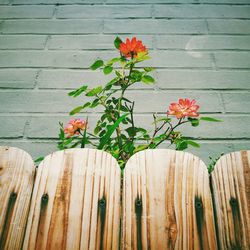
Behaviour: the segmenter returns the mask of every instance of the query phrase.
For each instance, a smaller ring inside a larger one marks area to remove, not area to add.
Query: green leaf
[[[149,147],[147,146],[149,145],[144,144],[146,145],[140,145],[135,148],[134,153],[141,151]]]
[[[99,135],[101,137],[103,137],[105,135],[106,131],[107,130],[102,130]]]
[[[192,126],[195,127],[199,126],[199,119],[194,118],[190,118],[190,116],[188,119],[191,123]]]
[[[153,68],[151,67],[144,67],[144,69],[146,72],[150,72],[156,69]]]
[[[45,157],[40,157],[36,159],[33,161],[37,164],[44,160]]]
[[[59,139],[62,140],[65,138],[64,130],[63,123],[61,122],[59,122],[60,130],[59,135]]]
[[[114,41],[115,48],[119,49],[120,45],[122,42],[122,40],[117,36]]]
[[[130,137],[134,137],[136,134],[136,129],[134,127],[130,127],[126,129],[125,129],[129,136]]]
[[[107,83],[105,88],[109,88],[111,86],[112,88],[112,85],[116,83],[119,79],[118,77],[115,78],[111,80],[111,81]]]
[[[103,60],[97,59],[99,60],[97,60],[89,67],[93,70],[95,70],[103,66],[104,64]]]
[[[80,112],[81,111],[86,108],[90,106],[91,104],[92,103],[88,102],[86,103],[82,106],[79,106],[75,108],[71,111],[70,112],[70,113],[68,114],[73,115]]]
[[[85,126],[83,137],[81,143],[81,148],[85,148],[85,146],[88,142],[87,133],[87,126]],[[88,124],[88,119],[87,117],[86,123]]]
[[[108,65],[113,65],[115,63],[120,61],[120,58],[116,57],[118,58],[114,58],[108,61],[107,64]]]
[[[200,120],[202,120],[212,122],[223,122],[223,121],[215,118],[209,117],[201,117]]]
[[[186,149],[187,147],[188,149],[188,143],[185,141],[181,140],[177,142],[176,143],[176,150],[177,150],[181,151]]]
[[[213,171],[217,161],[221,158],[220,157],[224,155],[224,153],[221,153],[220,156],[214,158],[210,156],[209,155],[210,163],[208,165],[207,170],[208,168],[208,172],[210,175],[212,171]]]
[[[139,52],[137,55],[136,62],[139,62],[150,59],[150,55],[149,57],[148,54],[144,52]]]
[[[138,81],[138,82],[142,80],[142,77],[143,73],[138,70],[133,70],[131,73],[130,78],[134,81]]]
[[[174,141],[174,142],[176,145],[176,150],[177,150],[181,151],[186,149],[187,147],[188,149],[188,144],[186,140],[183,138],[176,138]]]
[[[105,66],[103,70],[103,71],[105,75],[109,74],[113,71],[113,67],[108,65],[109,66]]]
[[[94,130],[94,134],[96,135],[101,131],[101,127],[100,126],[96,126]]]
[[[69,114],[72,115],[73,115],[80,112],[83,108],[83,106],[79,106],[77,107],[72,110],[71,110]]]
[[[86,93],[86,96],[90,96],[88,97],[94,96],[98,94],[103,90],[102,87],[103,86],[99,86],[95,88]]]
[[[124,97],[121,99],[128,103],[133,103],[133,102]]]
[[[90,108],[94,108],[98,106],[100,103],[99,104],[99,99],[96,99],[91,103]]]
[[[119,77],[117,78],[122,78],[122,77],[121,73],[117,70],[115,70],[115,74]]]
[[[88,88],[88,86],[87,85],[83,85],[83,86],[73,91],[68,93],[69,96],[77,97],[78,96]]]
[[[115,78],[111,80],[111,81],[106,84],[104,89],[106,90],[110,90],[114,84],[115,86],[120,85],[118,83],[120,78],[119,77],[115,77]]]
[[[123,115],[118,119],[116,121],[112,126],[108,127],[107,133],[100,139],[100,146],[99,144],[98,149],[102,149],[106,143],[108,141],[115,130],[119,125],[129,114],[130,113],[127,113]]]
[[[142,82],[146,83],[147,84],[151,84],[155,82],[155,79],[152,77],[148,75],[144,75],[142,78]]]
[[[195,142],[190,140],[186,140],[186,143],[196,148],[200,148],[200,144],[199,144]]]

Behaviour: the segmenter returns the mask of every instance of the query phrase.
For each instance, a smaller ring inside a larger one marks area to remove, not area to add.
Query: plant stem
[[[182,117],[174,127],[171,125],[171,128],[166,138],[170,138],[169,137],[174,130],[174,129],[183,124],[188,122],[190,121],[182,121]],[[166,140],[168,139],[162,139],[161,141],[156,144],[156,147],[160,145],[160,144]],[[168,133],[166,132],[170,129],[168,127],[168,129],[163,133]]]

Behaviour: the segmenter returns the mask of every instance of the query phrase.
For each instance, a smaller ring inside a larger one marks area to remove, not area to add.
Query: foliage
[[[215,158],[214,158],[210,156],[209,155],[210,163],[208,165],[207,170],[208,168],[208,173],[211,174],[214,169],[215,166],[217,162],[220,158],[220,157],[224,155],[224,153],[221,153],[220,156],[219,156]]]
[[[110,153],[115,157],[122,168],[124,168],[125,164],[133,154],[142,150],[156,148],[161,144],[166,141],[170,142],[170,145],[175,145],[176,150],[185,150],[188,146],[199,147],[199,144],[182,135],[177,129],[184,124],[188,123],[195,127],[199,126],[201,121],[207,121],[218,122],[219,120],[207,117],[199,117],[197,111],[199,106],[195,104],[195,100],[184,99],[180,99],[178,103],[172,103],[169,107],[170,111],[166,115],[162,116],[153,115],[153,130],[148,130],[135,124],[134,114],[135,102],[128,99],[127,90],[136,84],[154,84],[155,80],[151,74],[154,69],[150,67],[140,67],[140,64],[146,60],[150,59],[146,47],[139,41],[134,38],[131,40],[127,39],[125,44],[118,36],[114,42],[115,48],[119,50],[120,55],[105,62],[100,59],[96,60],[90,67],[91,70],[101,70],[106,75],[113,74],[114,78],[108,82],[103,86],[92,88],[85,84],[79,88],[69,93],[69,96],[75,98],[85,94],[89,101],[73,109],[70,113],[71,116],[90,109],[97,109],[102,111],[94,128],[89,128],[86,120],[81,122],[86,125],[79,126],[75,125],[81,123],[80,119],[71,120],[65,129],[62,123],[60,125],[59,144],[58,145],[59,149],[73,148],[78,146],[84,147],[88,144],[95,148],[101,149]],[[93,129],[90,133],[89,129]]]

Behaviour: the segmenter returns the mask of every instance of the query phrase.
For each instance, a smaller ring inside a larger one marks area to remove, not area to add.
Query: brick
[[[43,71],[39,74],[38,83],[38,87],[41,88],[59,88],[63,89],[63,88],[67,89],[78,88],[83,85],[85,84],[90,86],[91,87],[95,87],[101,85],[103,85],[113,78],[114,77],[110,75],[104,76],[102,72],[98,71],[94,71],[72,70],[41,70]]]
[[[89,68],[92,63],[99,57],[106,59],[112,57],[113,53],[101,52],[86,52],[70,51],[66,52],[58,51],[41,51],[43,52],[32,50],[34,51],[10,51],[4,50],[6,51],[0,51],[0,68],[3,67],[36,67],[71,68]]]
[[[180,131],[185,136],[197,139],[211,139],[209,140],[215,139],[219,140],[220,139],[250,139],[250,132],[247,128],[250,121],[250,116],[244,115],[227,115],[205,114],[201,116],[210,116],[221,120],[224,122],[213,122],[201,121],[199,127],[193,127],[189,124],[185,124],[179,127],[178,127],[176,131]],[[152,115],[139,115],[135,117],[135,123],[149,130],[153,130],[153,124],[152,126],[153,119]],[[159,115],[159,117],[163,117],[165,115]],[[177,119],[173,118],[173,122]],[[245,122],[238,122],[243,121]]]
[[[201,3],[207,3],[222,4],[235,4],[233,5],[242,4],[249,4],[249,0],[237,0],[239,1],[231,0],[200,0]]]
[[[3,126],[0,130],[0,145],[20,146],[36,157],[55,152],[59,126],[58,121],[67,122],[70,118],[67,112],[91,99],[83,95],[78,98],[72,98],[67,95],[70,90],[87,83],[91,88],[107,82],[113,75],[105,76],[98,70],[94,72],[88,69],[92,62],[99,57],[105,60],[118,55],[113,45],[113,41],[117,33],[123,38],[138,36],[149,49],[149,53],[152,58],[139,66],[154,66],[157,84],[150,86],[139,84],[133,89],[128,91],[125,97],[135,101],[136,121],[144,126],[149,127],[152,120],[152,112],[160,112],[164,117],[170,102],[176,102],[180,97],[197,99],[202,115],[223,118],[223,123],[202,122],[200,127],[195,128],[188,126],[183,127],[184,133],[197,139],[203,145],[199,150],[190,147],[189,151],[198,155],[208,163],[208,155],[217,157],[220,153],[250,148],[250,133],[248,127],[250,116],[249,109],[250,67],[249,63],[250,37],[249,0],[127,0],[4,0],[0,1],[0,34],[0,121]],[[83,118],[89,115],[89,126],[93,128],[98,115],[91,110],[87,110],[77,116]],[[102,108],[98,108],[93,111],[101,112]],[[55,17],[51,18],[56,7]],[[166,148],[167,143],[161,145]]]
[[[73,70],[42,70],[39,75],[38,80],[38,87],[42,89],[55,89],[53,88],[62,89],[71,89],[78,88],[83,85],[88,85],[90,88],[102,85],[103,87],[107,83],[114,78],[114,74],[107,75],[105,76],[102,71],[93,71]],[[138,83],[130,88],[137,89],[150,89],[154,88],[154,85],[150,85]]]
[[[187,136],[195,138],[216,139],[250,139],[250,132],[248,128],[248,124],[250,123],[250,116],[234,115],[236,116],[222,115],[218,116],[212,115],[210,116],[223,120],[223,122],[210,122],[202,121],[199,127],[184,126],[184,128],[179,130],[184,132]]]
[[[249,150],[250,150],[250,141],[241,141],[237,143],[234,143],[233,146],[233,151]]]
[[[52,113],[67,113],[77,106],[81,105],[87,101],[87,97],[73,98],[68,96],[68,91],[53,91],[55,90],[47,91],[43,91],[6,91],[0,92],[0,101],[1,99],[0,112],[3,113],[21,113],[26,112],[39,113],[43,112]]]
[[[12,0],[12,4],[18,5],[25,4],[32,4],[30,5],[39,4],[94,4],[103,3],[103,0]]]
[[[0,88],[20,88],[29,89],[34,87],[35,85],[35,77],[36,79],[37,70],[25,69],[1,69],[0,72]]]
[[[221,156],[222,153],[226,154],[234,151],[234,145],[237,144],[233,141],[208,141],[210,142],[203,141],[201,142],[197,141],[200,143],[201,147],[199,148],[190,147],[186,150],[184,151],[192,153],[197,156],[201,158],[207,166],[211,163],[211,161],[209,157],[212,157],[214,160]]]
[[[228,49],[235,50],[233,49],[240,50],[250,50],[250,36],[246,36],[214,35],[196,35],[192,36],[188,35],[163,35],[156,37],[157,48],[164,49],[174,49],[197,50],[224,50]]]
[[[87,68],[99,57],[105,60],[107,60],[118,55],[114,52],[101,51],[99,52],[86,51],[84,52],[74,51],[42,51],[42,52],[33,50],[29,51],[6,51],[0,51],[0,67],[42,67],[65,68]],[[157,52],[151,52],[152,59],[145,62],[140,65],[142,66],[169,67],[211,67],[211,62],[210,55],[207,53],[196,52],[174,51],[159,51]]]
[[[165,89],[250,89],[249,79],[250,79],[250,71],[225,71],[203,70],[157,70],[157,83],[160,88]]]
[[[208,20],[208,25],[209,33],[214,34],[250,34],[250,20]]]
[[[58,151],[56,142],[54,141],[36,141],[28,140],[30,141],[24,140],[11,140],[13,141],[7,140],[0,140],[0,145],[2,146],[6,146],[17,147],[24,150],[32,156],[33,160],[35,160],[38,158],[46,156],[56,151]]]
[[[154,5],[154,12],[155,10],[154,16],[158,18],[249,18],[250,8],[249,6],[217,5],[183,5],[179,4],[177,5]]]
[[[146,113],[156,112],[160,112],[165,113],[167,110],[170,103],[178,101],[179,98],[185,98],[196,99],[201,107],[201,112],[222,112],[222,105],[219,97],[217,93],[207,92],[202,92],[186,91],[182,90],[180,91],[137,91],[139,92],[132,91],[126,94],[128,99],[135,101],[135,112]]]
[[[118,30],[120,34],[124,33],[147,34],[165,34],[163,33],[170,34],[198,34],[207,33],[206,24],[204,20],[149,20],[144,20],[104,20],[104,33],[117,33]]]
[[[211,160],[208,158],[211,157],[214,159],[219,158],[222,153],[227,154],[235,151],[244,150],[249,150],[250,148],[250,142],[230,141],[220,141],[214,142],[216,141],[204,142],[204,141],[200,143],[201,147],[197,149],[191,147],[186,151],[192,153],[200,157],[207,165],[211,163]]]
[[[250,121],[250,116],[244,116],[236,115],[238,116],[222,115],[219,116],[214,114],[210,116],[223,120],[223,122],[210,122],[202,121],[199,127],[193,127],[189,124],[184,125],[176,130],[182,132],[184,136],[191,137],[197,139],[250,139],[250,132],[245,128]],[[27,131],[27,136],[34,139],[35,138],[39,139],[43,138],[58,138],[59,128],[59,122],[63,122],[64,125],[72,118],[68,116],[48,116],[44,115],[46,116],[32,117],[31,120],[30,125]],[[135,115],[135,125],[145,128],[149,131],[152,131],[153,127],[152,123],[153,121],[152,115]],[[95,115],[88,115],[89,127],[89,131],[92,132],[95,127],[97,120],[99,116]],[[75,117],[80,117],[85,120],[88,114],[82,114]],[[244,121],[244,123],[239,123],[239,121]]]
[[[25,91],[0,92],[0,97],[2,104],[0,107],[0,112],[8,113],[9,112],[32,112],[36,113],[45,112],[50,113],[63,112],[67,113],[73,108],[86,102],[89,98],[85,97],[77,98],[68,97],[68,91],[41,91]],[[144,113],[153,112],[166,112],[167,109],[170,102],[177,101],[181,97],[186,97],[197,100],[201,107],[201,112],[221,112],[222,109],[219,97],[217,93],[202,92],[174,91],[163,92],[153,91],[131,91],[125,96],[131,100],[135,100],[135,111]],[[145,100],[147,100],[147,105],[145,108]],[[97,110],[102,110],[101,108]]]
[[[158,51],[156,52],[150,52],[152,59],[145,62],[146,67],[147,66],[160,67],[173,67],[182,68],[189,67],[187,68],[194,67],[212,67],[212,61],[209,53],[204,52],[200,52],[172,51]]]
[[[0,26],[0,32],[7,34],[64,34],[79,34],[94,33],[98,33],[102,31],[102,20],[76,20],[78,19],[71,20],[52,20],[37,19],[33,20],[8,20],[4,21]]]
[[[1,126],[0,133],[0,138],[19,138],[23,136],[24,129],[27,118],[28,117],[4,116],[0,116],[0,122]]]
[[[9,4],[10,2],[10,0],[1,0],[0,2],[0,6],[1,5]]]
[[[214,55],[216,63],[217,66],[223,68],[250,68],[250,52],[215,52]]]
[[[104,49],[114,49],[114,45],[113,43],[115,39],[115,35],[53,35],[49,41],[48,46],[49,49],[61,49],[65,50],[70,49],[70,50],[79,49],[95,49],[99,50]],[[142,40],[145,45],[146,45],[148,49],[153,47],[153,37],[151,36],[136,36],[139,37],[137,38]],[[123,40],[128,36],[121,36],[121,40],[122,38]]]
[[[24,6],[1,6],[0,9],[0,13],[1,19],[21,18],[29,19],[30,18],[51,18],[53,15],[54,10],[54,6],[28,6],[30,7]]]
[[[137,1],[131,0],[126,0],[126,4],[137,4],[141,3],[152,4],[165,3],[169,4],[178,3],[198,3],[198,0],[167,0],[169,1],[163,0],[135,0]],[[107,0],[107,3],[124,4],[124,0]]]
[[[151,17],[151,6],[147,5],[142,6],[140,5],[123,5],[122,8],[119,6],[113,5],[115,6],[109,5],[98,5],[86,6],[68,5],[66,6],[60,6],[57,10],[56,17],[65,19],[66,18],[74,18],[72,19],[81,18],[92,18],[93,16],[97,19],[98,18],[144,18]]]
[[[56,139],[58,138],[59,130],[60,129],[59,122],[63,122],[64,126],[65,126],[72,117],[68,116],[52,116],[32,117],[31,120],[29,128],[27,131],[27,134],[28,138],[45,139],[45,138]],[[94,128],[96,124],[98,117],[94,115],[88,115],[88,123],[89,131],[93,131]],[[78,117],[85,120],[87,116],[86,114],[83,114],[76,116],[73,118],[78,118]]]
[[[222,93],[223,98],[226,112],[231,113],[249,113],[250,111],[249,109],[250,105],[250,92],[238,92],[240,93],[234,92],[236,93],[233,92],[229,93]],[[247,126],[247,123],[246,124]]]
[[[47,37],[48,36],[36,36],[28,35],[30,36],[24,35],[1,35],[0,38],[0,49],[44,49]]]

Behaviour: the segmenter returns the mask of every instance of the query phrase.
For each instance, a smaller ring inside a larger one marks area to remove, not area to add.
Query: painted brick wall
[[[189,150],[202,157],[207,163],[209,155],[214,156],[224,152],[250,148],[250,0],[108,0],[0,0],[0,144],[17,146],[30,152],[35,157],[47,154],[55,150],[58,131],[58,122],[69,120],[68,112],[75,106],[81,103],[81,98],[75,99],[67,97],[68,92],[85,82],[95,86],[109,79],[88,70],[89,64],[99,56],[105,59],[115,53],[112,43],[117,34],[123,37],[138,35],[149,48],[152,59],[149,63],[158,69],[155,74],[157,85],[150,87],[139,85],[127,94],[136,100],[137,123],[150,124],[151,112],[165,112],[169,102],[175,101],[180,97],[196,98],[201,106],[201,112],[224,120],[223,124],[204,123],[196,129],[185,128],[186,134],[197,139],[203,146],[198,150]],[[94,123],[96,114],[90,114],[90,125]]]

